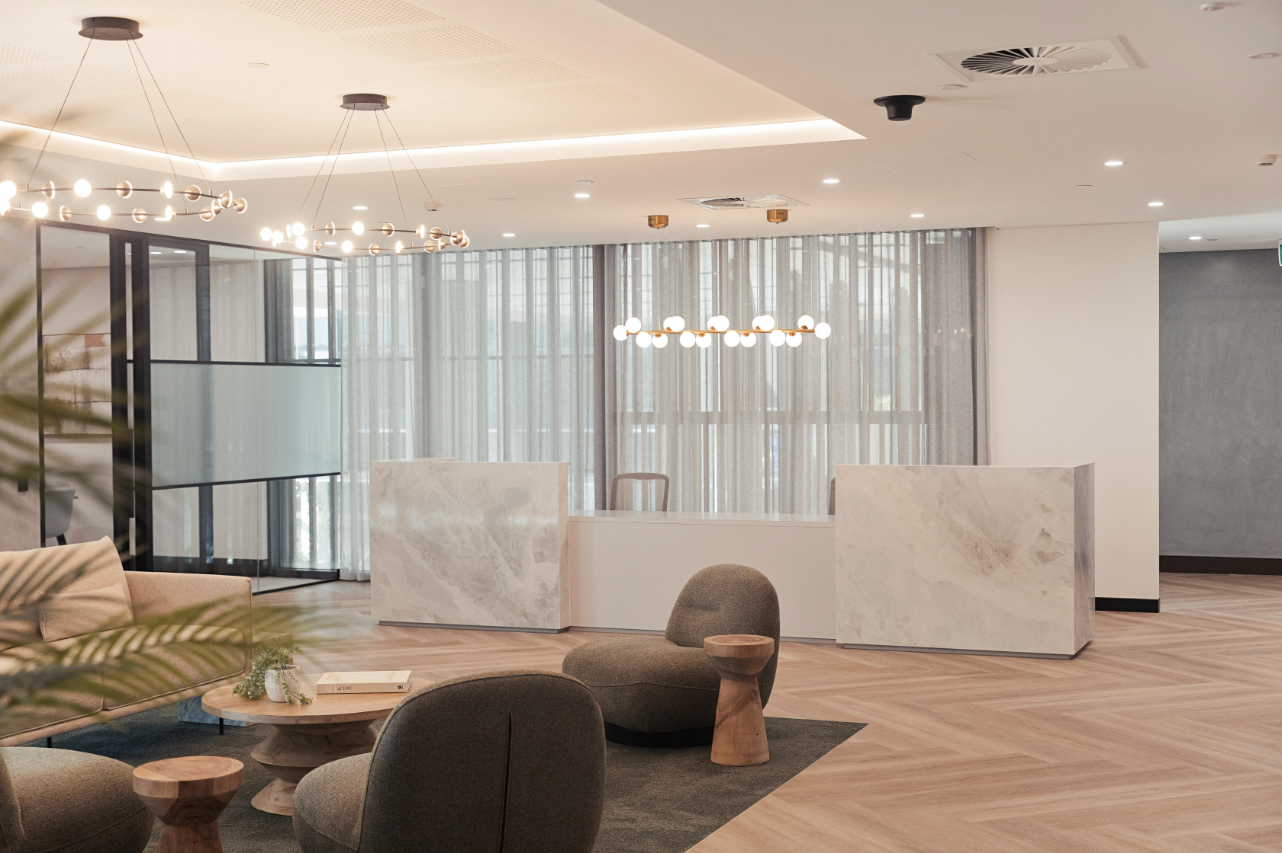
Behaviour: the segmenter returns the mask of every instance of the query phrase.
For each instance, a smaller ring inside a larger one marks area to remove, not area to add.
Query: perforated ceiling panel
[[[94,66],[84,66],[76,79],[74,91],[78,93],[124,91],[131,88],[138,89],[140,84],[136,76]],[[25,69],[8,71],[2,75],[5,79],[50,89],[66,91],[72,81],[75,70],[75,66],[57,66],[52,67]]]
[[[422,23],[444,20],[440,16],[400,0],[243,0],[243,5],[322,31],[348,30]]]
[[[462,25],[397,32],[380,33],[347,37],[346,40],[385,54],[410,62],[421,62],[456,59],[466,59],[520,53],[518,49]]]
[[[31,64],[41,62],[51,62],[58,61],[60,57],[23,47],[5,43],[0,43],[0,65],[8,65]]]
[[[532,57],[438,67],[433,70],[485,87],[510,86],[561,82],[587,79],[583,75],[541,58]]]
[[[640,103],[642,99],[602,83],[546,87],[508,91],[503,93],[510,97],[524,101],[538,107],[549,110],[570,108],[607,106]]]
[[[251,106],[189,90],[177,90],[164,92],[163,101],[157,92],[149,86],[147,94],[150,98],[151,106],[157,113],[166,113],[166,105],[177,114],[201,114],[215,112],[230,112],[251,110]],[[95,99],[123,107],[141,110],[148,110],[148,101],[139,87],[135,90],[115,94],[95,95]]]

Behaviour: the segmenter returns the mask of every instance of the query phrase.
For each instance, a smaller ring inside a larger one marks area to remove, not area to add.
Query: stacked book
[[[408,693],[411,675],[409,670],[397,671],[349,672],[326,672],[316,682],[316,695],[343,694],[398,693]]]

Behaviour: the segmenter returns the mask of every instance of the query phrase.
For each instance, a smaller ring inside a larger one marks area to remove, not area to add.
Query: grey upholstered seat
[[[722,564],[702,569],[687,582],[673,607],[664,637],[624,637],[586,643],[567,653],[561,669],[589,686],[600,704],[608,739],[643,745],[673,745],[711,742],[720,681],[702,649],[705,636],[738,633],[767,636],[776,640],[776,651],[758,677],[763,707],[769,699],[778,663],[779,601],[771,582],[758,571],[742,565]]]
[[[594,847],[604,803],[605,749],[600,711],[590,691],[574,679],[552,672],[492,672],[441,682],[408,695],[391,713],[371,753],[338,760],[312,771],[299,783],[295,797],[294,830],[304,853],[587,853]]]
[[[0,849],[8,853],[138,853],[147,846],[151,833],[154,817],[132,789],[132,767],[114,759],[66,750],[28,747],[0,747]]]

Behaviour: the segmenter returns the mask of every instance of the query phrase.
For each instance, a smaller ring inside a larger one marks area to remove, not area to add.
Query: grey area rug
[[[608,744],[606,804],[595,853],[679,853],[690,848],[862,729],[864,724],[767,717],[771,762],[755,767],[732,768],[711,764],[708,747],[655,749]],[[290,818],[263,813],[253,808],[249,800],[274,778],[248,756],[252,748],[267,735],[268,727],[226,727],[226,735],[218,735],[217,726],[177,721],[176,705],[144,712],[118,721],[116,726],[100,725],[55,737],[54,747],[105,755],[135,766],[157,759],[188,755],[217,755],[237,758],[245,764],[246,781],[219,820],[225,853],[298,853]],[[148,850],[156,849],[158,825]]]

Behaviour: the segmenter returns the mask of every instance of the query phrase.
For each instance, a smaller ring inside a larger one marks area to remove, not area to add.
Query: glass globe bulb
[[[627,337],[627,327],[621,324],[613,328],[613,336],[618,341],[624,341]]]
[[[712,342],[712,336],[708,334],[705,334],[700,336],[696,336],[696,341],[699,348],[703,348],[705,349],[711,346]]]
[[[0,216],[5,215],[11,208],[11,204],[7,198],[0,198]]]
[[[44,219],[48,214],[48,205],[44,202],[35,202],[31,208],[31,213],[37,218]]]
[[[175,214],[172,206],[166,206],[164,217],[161,221],[170,221],[174,218]]]
[[[297,248],[301,249],[305,249],[307,246],[307,241],[305,237],[300,236],[295,239],[294,244]]]
[[[741,344],[746,348],[751,348],[755,345],[757,335],[749,333],[741,336]]]
[[[262,240],[266,241],[270,241],[272,237],[272,230],[268,227],[264,227],[260,232],[260,236]]]
[[[683,331],[685,327],[685,323],[682,317],[674,315],[675,316],[669,318],[664,328],[667,328],[674,332],[679,332]]]
[[[788,335],[786,341],[789,347],[797,347],[801,345],[802,341],[802,336],[798,333],[793,333]]]
[[[774,329],[776,325],[774,318],[769,315],[763,315],[759,318],[760,322],[760,329],[764,332],[768,332]]]
[[[92,188],[90,184],[87,180],[81,179],[76,181],[73,188],[75,194],[79,197],[86,197],[92,192]]]
[[[105,205],[100,205],[96,211],[96,215],[99,220],[106,221],[112,214],[111,209]]]
[[[364,234],[365,228],[362,222],[357,221],[353,223],[351,230],[354,234],[358,236]]]
[[[769,333],[768,338],[770,343],[775,346],[781,346],[785,343],[786,335],[782,330],[774,329]]]
[[[173,194],[173,184],[169,181],[165,181],[161,189],[162,194],[167,198],[172,198]]]
[[[796,327],[803,329],[813,329],[815,321],[810,315],[803,315],[797,320],[798,326]]]
[[[831,333],[831,326],[825,322],[819,322],[815,327],[815,334],[818,339],[827,339]]]
[[[6,180],[0,183],[0,199],[8,199],[13,197],[17,194],[16,184],[12,181]]]
[[[635,341],[638,346],[642,348],[648,348],[652,342],[652,337],[650,333],[642,331],[637,333],[635,336]]]
[[[279,231],[274,231],[273,234],[273,241],[277,243],[284,241],[284,235]]]
[[[668,343],[669,335],[658,334],[660,335],[654,335],[653,344],[656,349],[660,349],[666,347]]]
[[[341,248],[344,253],[350,253],[353,249],[353,242],[349,240],[342,243]]]
[[[401,254],[404,248],[404,244],[400,241],[396,241],[393,248],[395,254]]]
[[[625,326],[627,331],[634,334],[638,333],[641,329],[642,323],[637,317],[632,317],[626,321]]]
[[[693,347],[695,345],[696,339],[695,335],[689,331],[682,331],[680,334],[679,341],[682,347],[687,348]]]
[[[723,336],[723,340],[725,345],[732,348],[737,347],[741,341],[741,335],[737,332],[732,330],[726,332]]]
[[[284,233],[287,238],[294,238],[293,225],[287,225],[284,230]]]
[[[301,235],[305,234],[306,230],[305,226],[300,222],[295,222],[293,225],[293,230],[295,235]]]
[[[722,315],[718,315],[708,319],[708,328],[718,332],[725,332],[729,327],[729,322],[728,318]]]

